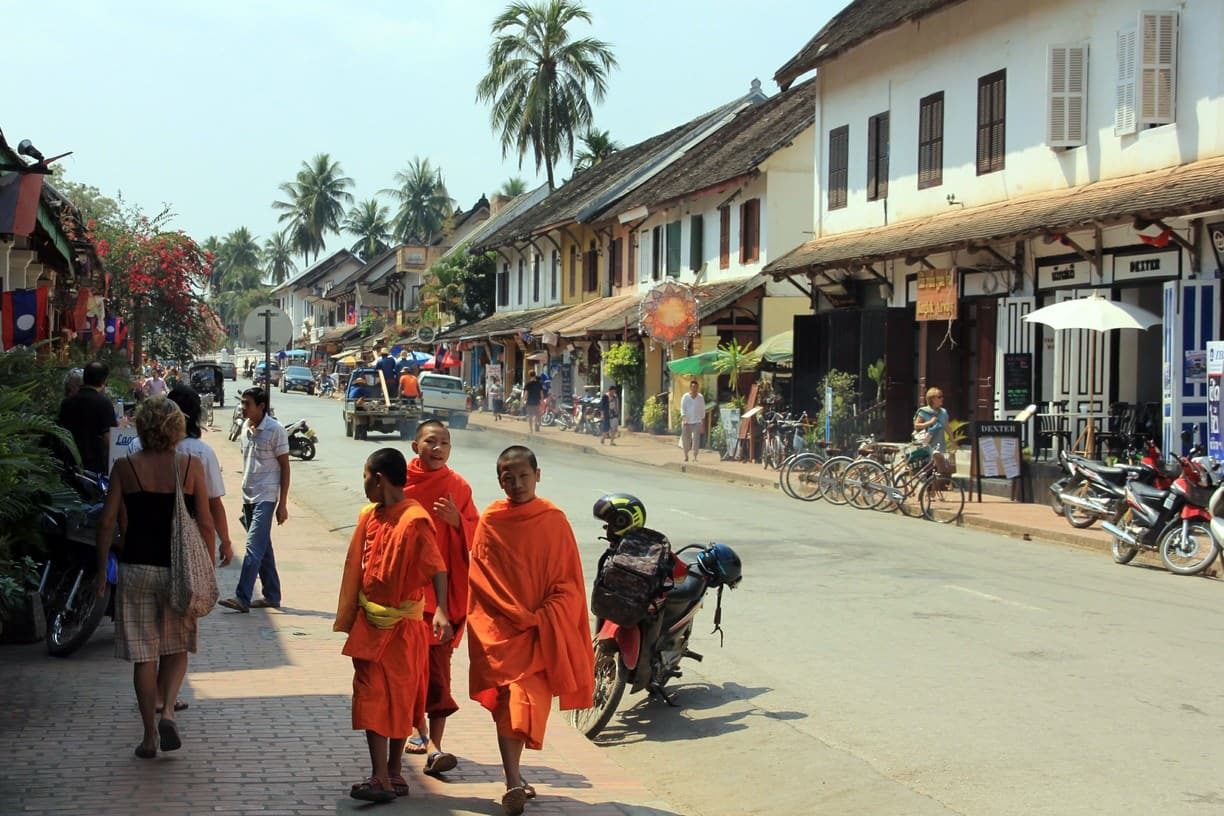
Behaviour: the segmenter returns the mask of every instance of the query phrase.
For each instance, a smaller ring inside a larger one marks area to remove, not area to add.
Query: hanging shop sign
[[[1221,426],[1222,402],[1224,395],[1224,341],[1208,341],[1206,345],[1206,369],[1208,406],[1208,454],[1217,460],[1224,459],[1224,433]]]
[[[698,312],[698,302],[692,287],[676,281],[667,281],[651,289],[643,298],[640,305],[640,331],[654,343],[668,346],[681,342],[686,343],[701,330]]]
[[[1038,288],[1042,290],[1092,285],[1091,277],[1092,265],[1086,260],[1039,260],[1037,262],[1037,276]]]
[[[1175,278],[1180,276],[1181,249],[1135,254],[1113,254],[1113,271],[1115,284],[1127,281],[1160,278]]]
[[[923,270],[918,272],[917,284],[916,321],[944,321],[957,319],[959,298],[958,277],[956,268],[945,270]]]
[[[1210,242],[1214,252],[1217,266],[1220,270],[1224,270],[1224,222],[1216,222],[1218,223],[1209,224],[1206,228]]]

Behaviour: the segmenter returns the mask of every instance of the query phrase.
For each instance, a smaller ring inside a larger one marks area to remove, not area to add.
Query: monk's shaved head
[[[419,441],[428,433],[431,428],[449,434],[449,431],[443,421],[436,419],[431,419],[420,423],[417,428],[415,439]]]
[[[497,472],[500,478],[503,468],[516,462],[522,461],[529,463],[530,467],[533,471],[539,469],[536,457],[533,451],[529,448],[519,445],[513,445],[503,450],[499,456],[497,462]]]
[[[367,458],[366,466],[370,473],[382,475],[394,486],[402,488],[407,483],[407,463],[402,453],[395,448],[388,447],[377,450]]]

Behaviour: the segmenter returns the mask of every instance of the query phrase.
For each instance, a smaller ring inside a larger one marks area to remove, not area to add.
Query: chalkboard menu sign
[[[1032,353],[1006,353],[1003,360],[1004,410],[1009,411],[1022,410],[1032,402]]]

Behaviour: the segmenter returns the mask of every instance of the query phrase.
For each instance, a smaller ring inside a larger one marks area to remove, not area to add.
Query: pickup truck
[[[468,418],[468,398],[462,380],[457,377],[431,372],[422,372],[418,381],[422,396],[422,402],[426,413],[445,417],[450,427],[461,429],[466,427]]]
[[[400,440],[412,440],[415,436],[422,409],[417,400],[392,398],[389,403],[385,398],[378,371],[372,368],[363,368],[352,371],[344,390],[343,416],[346,436],[361,440],[366,439],[369,431],[384,433],[399,433]]]

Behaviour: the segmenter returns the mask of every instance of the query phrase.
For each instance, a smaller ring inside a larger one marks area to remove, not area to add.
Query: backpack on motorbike
[[[627,627],[636,626],[646,616],[650,606],[672,579],[673,559],[670,543],[662,533],[646,528],[641,528],[630,532],[609,546],[600,559],[593,584],[591,610],[599,618]]]

